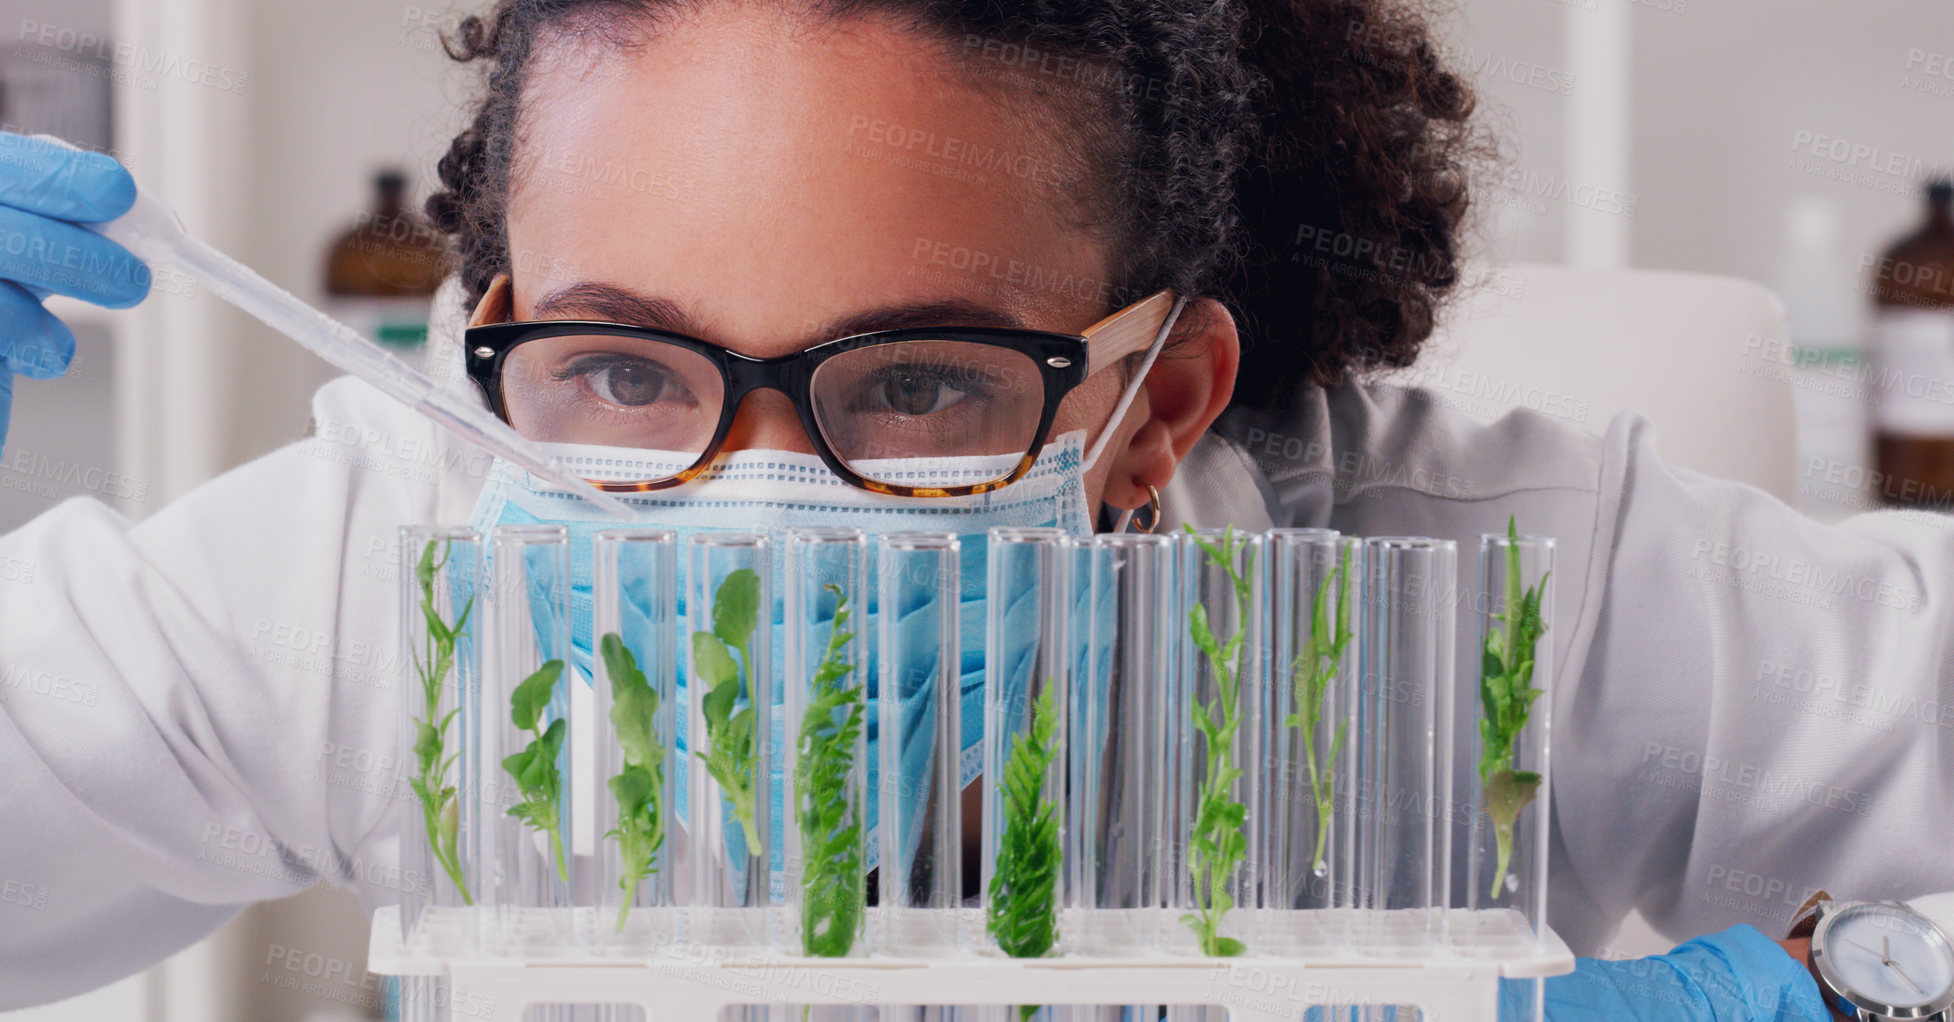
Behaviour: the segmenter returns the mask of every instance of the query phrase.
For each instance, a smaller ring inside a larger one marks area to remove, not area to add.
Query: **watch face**
[[[1863,904],[1844,907],[1827,920],[1819,942],[1820,964],[1840,993],[1859,1007],[1910,1009],[1945,1002],[1954,991],[1954,954],[1945,938],[1926,919],[1898,905]]]

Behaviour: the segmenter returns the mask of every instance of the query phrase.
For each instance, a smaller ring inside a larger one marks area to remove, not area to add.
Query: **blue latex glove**
[[[129,210],[137,192],[132,178],[114,159],[102,154],[77,150],[47,138],[0,132],[0,445],[4,444],[14,374],[47,379],[64,374],[73,355],[75,340],[69,328],[40,304],[50,294],[61,294],[111,308],[124,308],[140,302],[150,290],[150,268],[119,245],[77,225],[113,220]]]
[[[1623,960],[1577,959],[1575,973],[1545,979],[1546,1019],[1550,1022],[1713,1022],[1827,1022],[1831,1016],[1806,965],[1787,954],[1779,944],[1747,924],[1683,943],[1665,955]],[[1534,981],[1501,980],[1500,1019],[1504,1022],[1531,1022]]]

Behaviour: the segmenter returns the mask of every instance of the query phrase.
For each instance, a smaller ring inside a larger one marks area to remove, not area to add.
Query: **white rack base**
[[[1253,955],[1224,959],[1159,954],[1115,958],[1074,956],[1024,960],[970,953],[938,957],[808,959],[744,948],[674,946],[627,959],[581,954],[573,949],[514,957],[436,953],[404,945],[397,907],[384,907],[374,917],[367,969],[378,975],[447,977],[448,1017],[458,1022],[492,1018],[523,1022],[528,1006],[549,1004],[628,1004],[640,1007],[647,1022],[718,1022],[727,1006],[775,1003],[829,1005],[1205,1004],[1225,1008],[1231,1022],[1297,1022],[1309,1006],[1325,1004],[1410,1005],[1443,1022],[1498,1022],[1498,979],[1543,977],[1572,971],[1574,955],[1550,929],[1541,940],[1465,949],[1440,945],[1406,949],[1399,957],[1365,956],[1351,949],[1284,957]],[[1489,914],[1454,910],[1455,925],[1486,924]]]

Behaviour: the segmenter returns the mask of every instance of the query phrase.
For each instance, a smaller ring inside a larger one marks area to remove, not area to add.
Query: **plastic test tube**
[[[1455,654],[1456,548],[1452,541],[1415,537],[1384,537],[1366,541],[1366,576],[1359,740],[1359,785],[1367,806],[1360,816],[1358,859],[1365,869],[1358,877],[1352,939],[1363,952],[1385,956],[1422,955],[1439,936],[1449,895],[1450,827],[1435,824],[1447,818],[1451,786],[1451,698]]]
[[[906,955],[946,953],[961,946],[960,688],[960,541],[953,532],[896,532],[877,536],[877,705],[878,757],[875,786],[878,800],[878,948],[885,953]],[[899,1017],[919,1017],[917,1009]]]
[[[1509,909],[1513,912],[1474,914],[1452,934],[1462,952],[1501,953],[1537,940],[1545,921],[1549,795],[1549,740],[1551,725],[1553,539],[1544,537],[1485,534],[1480,541],[1478,602],[1479,650],[1498,657],[1504,670],[1493,678],[1482,668],[1460,702],[1477,708],[1477,721],[1498,717],[1492,730],[1505,738],[1489,759],[1485,726],[1474,726],[1477,742],[1470,762],[1481,765],[1465,780],[1474,807],[1467,847],[1464,905],[1470,909]],[[1503,861],[1495,810],[1512,829]],[[1525,643],[1526,621],[1535,622],[1534,642]]]
[[[762,946],[767,943],[770,896],[771,749],[773,688],[770,659],[773,594],[770,538],[758,533],[706,533],[689,538],[687,577],[687,713],[688,854],[692,885],[686,895],[685,931],[688,942],[734,946]]]
[[[479,695],[479,653],[475,617],[481,562],[479,534],[471,528],[408,526],[400,529],[401,632],[404,652],[399,763],[407,768],[413,796],[400,804],[400,876],[410,879],[401,908],[402,936],[407,946],[439,953],[471,949],[476,933],[467,916],[478,880],[473,836],[479,823],[475,762],[467,753],[474,739],[468,715]],[[408,1022],[444,1017],[447,979],[439,976],[414,976],[401,978],[401,1017]]]
[[[1177,618],[1174,542],[1166,535],[1106,534],[1092,537],[1088,549],[1088,598],[1082,614],[1086,636],[1083,674],[1075,680],[1067,859],[1069,878],[1068,946],[1086,955],[1137,954],[1157,949],[1170,879],[1164,875],[1160,851],[1165,840],[1163,802],[1168,776],[1161,751],[1172,706],[1182,629]]]
[[[1247,945],[1251,927],[1240,911],[1225,911],[1216,894],[1226,894],[1236,906],[1253,906],[1251,880],[1257,871],[1255,830],[1262,824],[1253,814],[1264,773],[1250,720],[1265,685],[1261,664],[1264,591],[1261,536],[1232,529],[1203,529],[1177,537],[1179,559],[1177,626],[1188,639],[1181,644],[1179,684],[1171,706],[1168,735],[1176,772],[1170,802],[1172,828],[1168,852],[1173,886],[1172,916],[1193,915],[1198,924],[1171,922],[1162,937],[1169,950],[1191,954],[1212,954],[1231,949],[1230,941]],[[1239,827],[1224,820],[1204,836],[1197,826],[1203,805],[1239,807],[1244,818]],[[1196,855],[1197,837],[1223,847],[1222,857]],[[1225,779],[1223,769],[1242,771],[1233,781]],[[1213,638],[1212,648],[1204,649],[1205,635]],[[1210,732],[1223,741],[1210,744]]]
[[[592,832],[602,835],[594,858],[596,912],[590,916],[589,944],[602,954],[643,952],[672,943],[679,933],[676,916],[674,797],[678,766],[675,719],[677,659],[677,542],[673,531],[652,527],[599,530],[593,540],[594,576],[592,723],[586,732],[595,740]]]
[[[1063,841],[1068,697],[1065,690],[1072,657],[1065,643],[1070,604],[1067,535],[1057,528],[994,527],[988,533],[983,756],[982,894],[986,917],[983,948],[1012,957],[1039,957],[1059,953],[1057,911],[1064,901]],[[1050,872],[1037,876],[1040,858]],[[1030,883],[1011,887],[1014,877]]]
[[[861,529],[834,527],[789,529],[786,542],[784,706],[789,761],[781,766],[788,787],[785,843],[787,875],[779,926],[783,952],[816,957],[844,957],[865,954],[867,941],[862,939],[866,907],[866,762],[867,674],[862,637],[868,618],[864,578],[866,539]]]
[[[573,833],[568,720],[569,650],[569,549],[567,529],[551,525],[500,526],[490,532],[490,583],[485,624],[488,653],[480,717],[483,812],[481,855],[485,889],[476,893],[486,907],[484,941],[491,954],[519,954],[572,938],[568,925],[570,840]],[[509,765],[517,755],[529,758],[526,764]]]
[[[1267,532],[1270,674],[1265,703],[1257,711],[1258,746],[1267,751],[1267,784],[1256,812],[1266,824],[1258,829],[1260,940],[1271,953],[1318,952],[1344,939],[1344,911],[1351,905],[1352,840],[1355,820],[1352,772],[1346,771],[1346,752],[1357,740],[1355,713],[1358,682],[1362,541],[1328,529],[1282,528]]]

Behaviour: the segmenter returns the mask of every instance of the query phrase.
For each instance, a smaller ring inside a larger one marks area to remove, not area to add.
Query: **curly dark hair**
[[[1408,366],[1433,328],[1438,307],[1460,280],[1460,250],[1471,172],[1490,148],[1471,119],[1475,98],[1464,76],[1446,67],[1416,0],[800,0],[807,16],[837,20],[877,14],[930,34],[950,50],[984,39],[986,58],[1005,65],[1030,53],[1065,56],[1091,97],[1086,165],[1099,168],[1089,209],[1117,257],[1110,293],[1126,300],[1163,288],[1220,300],[1240,322],[1245,349],[1234,401],[1267,406],[1309,381],[1328,386],[1364,369]],[[453,236],[464,289],[476,301],[509,262],[505,214],[524,76],[543,30],[621,42],[705,0],[499,0],[489,15],[465,18],[444,40],[451,58],[487,63],[485,96],[438,166],[443,186],[426,208],[437,228]],[[1036,69],[1014,78],[1038,85]]]

